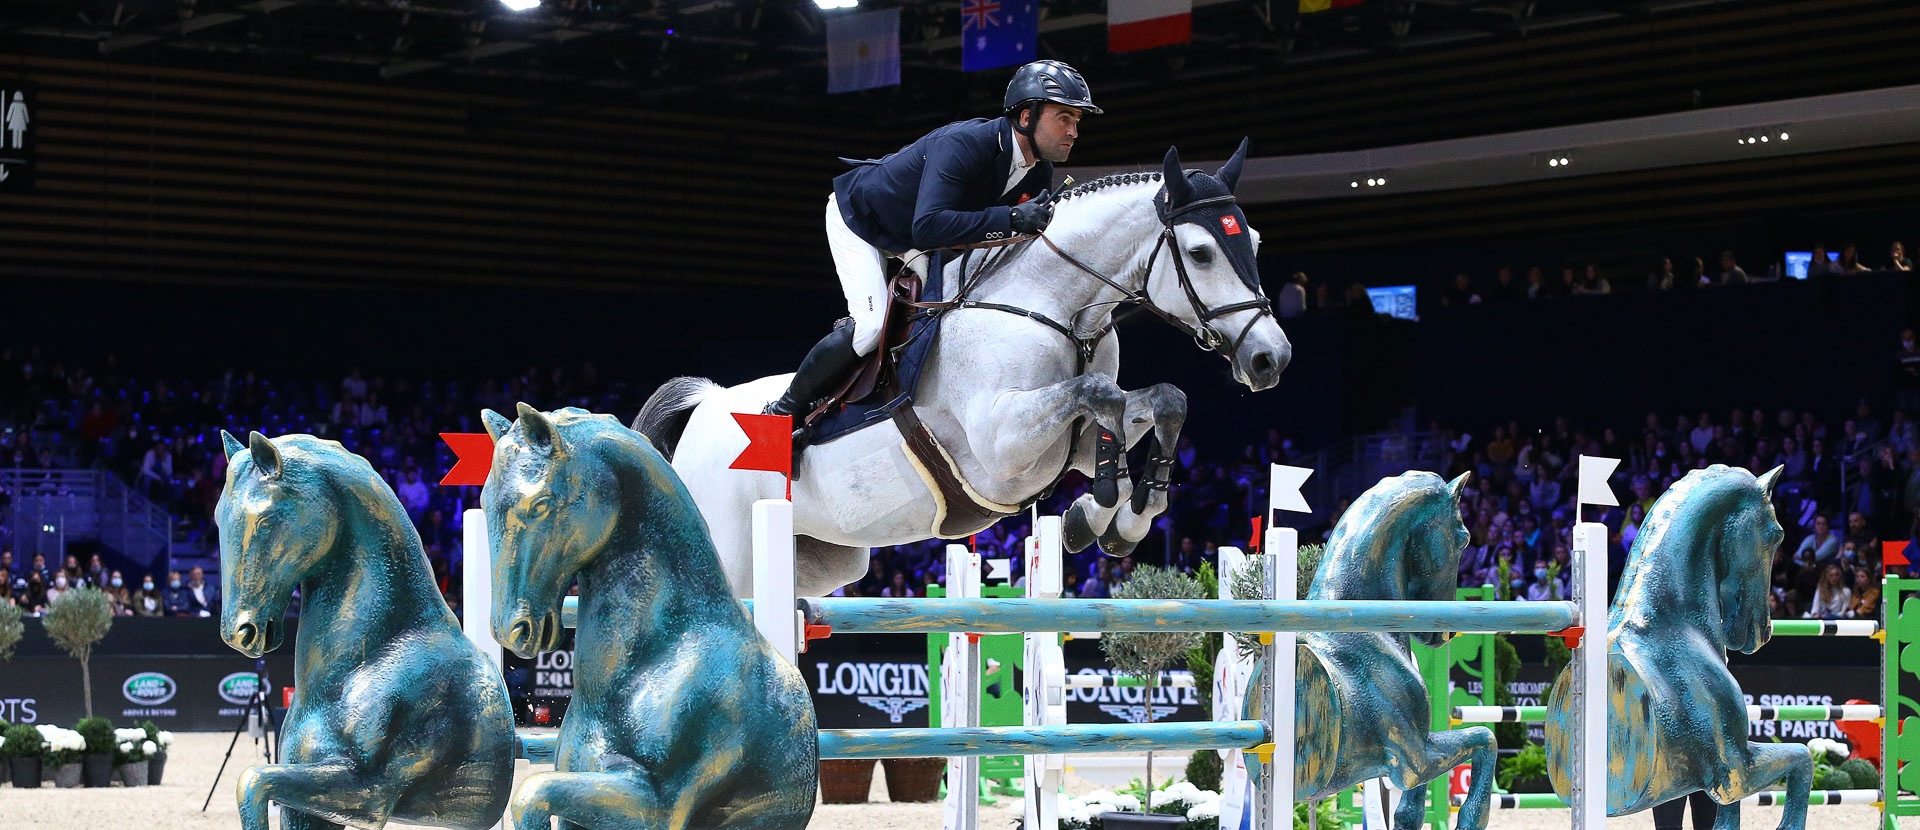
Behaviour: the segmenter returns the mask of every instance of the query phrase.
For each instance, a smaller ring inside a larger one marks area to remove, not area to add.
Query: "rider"
[[[883,159],[859,161],[844,158],[855,168],[837,177],[825,210],[826,233],[850,314],[808,352],[783,395],[766,408],[767,413],[802,417],[817,400],[831,393],[830,385],[879,344],[888,301],[884,272],[885,257],[892,256],[924,268],[921,252],[1042,232],[1050,221],[1053,164],[1067,161],[1083,114],[1100,114],[1080,73],[1063,63],[1045,59],[1019,67],[1005,92],[1002,117],[956,122],[937,129]]]

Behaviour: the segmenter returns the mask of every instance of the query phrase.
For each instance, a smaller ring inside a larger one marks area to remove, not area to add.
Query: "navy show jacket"
[[[1015,151],[1007,117],[957,122],[941,127],[884,158],[865,160],[842,159],[856,166],[833,180],[840,213],[851,230],[878,249],[897,254],[1002,239],[1011,235],[1009,207],[1037,195],[1052,183],[1053,163],[1039,160],[1011,191],[1005,189]]]

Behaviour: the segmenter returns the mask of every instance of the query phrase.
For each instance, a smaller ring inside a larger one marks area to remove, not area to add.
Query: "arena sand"
[[[0,785],[0,829],[15,830],[233,830],[239,826],[235,801],[235,785],[238,769],[264,761],[259,748],[243,736],[205,814],[200,811],[231,734],[184,733],[178,734],[161,787],[134,788],[17,790]],[[940,830],[940,804],[894,804],[887,802],[883,776],[876,775],[869,805],[822,805],[816,810],[811,827],[827,830]],[[1875,830],[1878,813],[1869,807],[1813,807],[1809,816],[1809,830]],[[1496,811],[1489,826],[1494,830],[1561,830],[1570,824],[1565,810]],[[979,814],[981,830],[1009,830],[1017,817],[1006,803],[999,807],[982,807]],[[1744,811],[1743,827],[1772,829],[1780,819],[1779,808],[1749,808]],[[1650,816],[1646,813],[1608,821],[1609,830],[1652,830]],[[1087,793],[1102,787],[1070,772],[1069,793]],[[1920,819],[1906,819],[1901,830],[1920,830]],[[533,769],[522,762],[518,774],[527,775]],[[410,825],[390,824],[397,830]]]

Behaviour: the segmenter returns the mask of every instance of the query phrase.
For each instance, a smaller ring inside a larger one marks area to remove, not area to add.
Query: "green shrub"
[[[1509,791],[1531,791],[1546,779],[1548,773],[1544,749],[1536,744],[1529,744],[1516,754],[1500,759],[1497,765],[1496,781],[1502,789]]]
[[[1879,789],[1881,784],[1881,772],[1870,762],[1862,758],[1854,757],[1844,762],[1837,770],[1845,773],[1850,777],[1851,789]]]
[[[40,755],[44,747],[40,732],[31,725],[18,725],[8,727],[3,734],[5,739],[0,740],[0,756],[11,758],[18,757],[28,757]]]
[[[109,754],[115,752],[114,729],[109,719],[97,717],[88,717],[78,722],[74,728],[86,740],[86,754]]]
[[[1193,753],[1185,769],[1185,778],[1199,789],[1220,791],[1224,763],[1215,750],[1200,750]]]

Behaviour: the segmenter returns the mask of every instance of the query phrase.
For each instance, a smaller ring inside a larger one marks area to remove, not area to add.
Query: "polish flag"
[[[1133,51],[1191,42],[1191,0],[1109,0],[1109,52]]]

